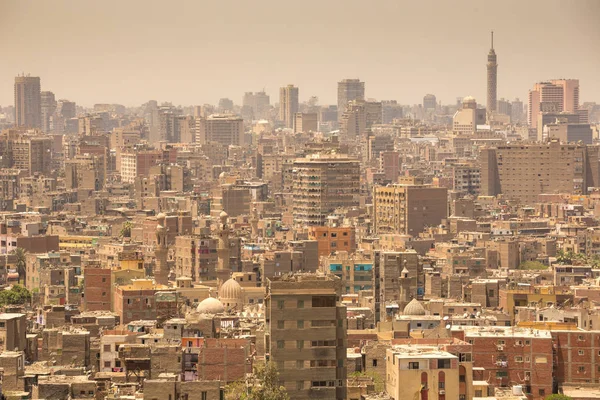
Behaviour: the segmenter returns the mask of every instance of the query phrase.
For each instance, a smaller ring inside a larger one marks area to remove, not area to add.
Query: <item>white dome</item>
[[[426,311],[422,305],[417,299],[413,298],[405,307],[403,311],[403,315],[408,315],[417,316],[426,315]]]
[[[224,312],[224,307],[222,303],[216,298],[208,297],[198,304],[196,311],[201,314],[219,314]]]
[[[242,300],[243,296],[242,295],[242,289],[239,283],[231,278],[225,282],[221,287],[219,291],[219,298],[222,300]]]

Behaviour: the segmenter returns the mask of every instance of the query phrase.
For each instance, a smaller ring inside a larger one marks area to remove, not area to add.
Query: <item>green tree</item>
[[[227,386],[225,392],[225,400],[289,400],[289,396],[286,391],[285,387],[279,385],[279,374],[276,367],[273,363],[269,362],[255,365],[253,371],[252,377],[244,381],[235,382]]]
[[[131,233],[133,226],[132,222],[130,221],[125,221],[122,226],[121,230],[120,231],[120,236],[124,238],[129,238],[131,237]]]
[[[545,400],[573,400],[572,397],[561,394],[552,394],[545,397]]]
[[[540,270],[547,269],[548,267],[542,263],[537,261],[525,261],[518,266],[518,269],[523,270]]]
[[[24,287],[19,285],[15,285],[9,290],[4,290],[0,291],[0,306],[11,305],[22,305],[31,302],[31,293]]]
[[[20,283],[22,278],[23,285],[26,285],[26,250],[22,248],[18,247],[12,253],[16,258],[15,266],[19,275],[19,281]]]

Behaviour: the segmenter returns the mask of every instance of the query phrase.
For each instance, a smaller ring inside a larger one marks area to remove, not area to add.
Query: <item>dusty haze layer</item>
[[[273,103],[278,99],[278,87],[290,83],[300,86],[300,100],[316,94],[321,104],[336,103],[336,81],[348,77],[358,77],[366,82],[366,97],[381,99],[395,99],[403,103],[418,103],[425,93],[434,93],[443,103],[453,103],[457,96],[472,95],[485,104],[486,78],[485,62],[489,46],[489,30],[495,30],[495,46],[498,57],[498,97],[525,99],[527,91],[535,81],[557,77],[579,78],[581,85],[581,101],[600,100],[600,80],[597,75],[600,62],[600,25],[595,22],[600,15],[600,1],[528,1],[478,2],[401,1],[311,0],[292,2],[278,0],[167,2],[153,0],[139,1],[68,1],[2,0],[0,4],[0,37],[2,41],[2,61],[0,65],[0,105],[12,105],[14,76],[23,72],[42,77],[42,90],[53,90],[59,98],[67,98],[87,106],[101,102],[138,105],[152,98],[182,104],[216,103],[220,97],[229,97],[239,104],[244,91],[267,90]]]

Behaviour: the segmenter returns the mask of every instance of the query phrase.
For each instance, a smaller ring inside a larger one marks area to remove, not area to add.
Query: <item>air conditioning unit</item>
[[[504,351],[504,345],[497,345],[497,350],[500,351]]]
[[[526,375],[524,378],[525,381],[530,381],[531,377],[530,379],[530,375]]]
[[[439,390],[439,395],[445,395],[445,390],[441,389],[443,390]]]

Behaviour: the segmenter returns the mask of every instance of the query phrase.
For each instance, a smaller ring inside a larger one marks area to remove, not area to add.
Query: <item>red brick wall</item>
[[[515,338],[509,336],[483,337],[467,334],[466,341],[473,343],[473,367],[482,367],[486,369],[484,379],[494,386],[510,386],[519,384],[530,387],[531,399],[542,399],[553,392],[553,363],[552,342],[551,338],[533,337],[523,338],[519,337]],[[508,375],[501,379],[497,379],[496,372],[505,371]],[[506,367],[500,366],[495,363],[503,358],[508,362]],[[536,363],[536,357],[546,357],[546,363]],[[504,340],[503,351],[499,351],[497,347],[500,340]],[[530,373],[531,378],[529,382],[524,379],[526,370]],[[524,362],[516,362],[515,357],[521,356]],[[521,340],[522,346],[516,343]],[[529,345],[524,344],[529,340]]]
[[[111,310],[111,298],[112,294],[111,289],[111,270],[108,268],[84,268],[84,306],[86,311]]]
[[[555,377],[559,384],[566,383],[595,383],[600,382],[600,371],[597,369],[600,362],[600,332],[594,331],[551,331],[556,351],[555,364],[556,362]]]

